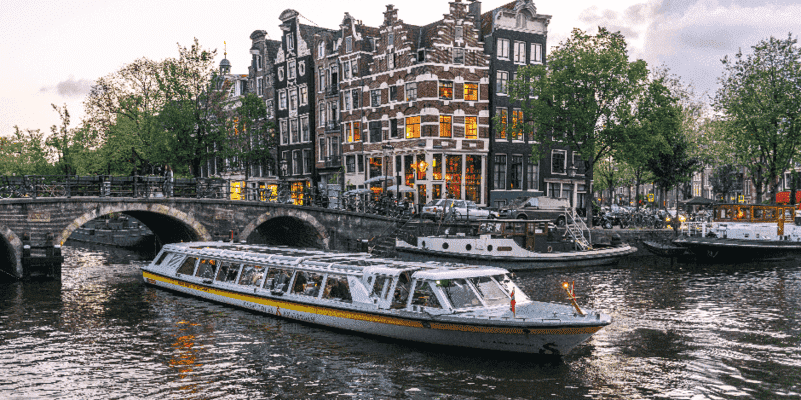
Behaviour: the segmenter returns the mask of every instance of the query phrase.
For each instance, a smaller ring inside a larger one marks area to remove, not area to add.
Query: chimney
[[[475,26],[479,33],[479,40],[484,40],[480,33],[482,28],[481,23],[481,2],[476,0],[471,2],[469,6],[469,12],[473,15],[475,22]]]

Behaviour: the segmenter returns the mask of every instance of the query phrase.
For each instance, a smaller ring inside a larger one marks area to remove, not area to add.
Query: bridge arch
[[[121,213],[130,215],[145,224],[159,239],[163,243],[171,243],[183,241],[211,241],[211,236],[205,227],[189,214],[164,204],[121,203],[99,206],[92,210],[84,213],[78,217],[63,230],[57,239],[57,243],[63,244],[75,230],[93,219],[114,213]]]
[[[0,229],[0,236],[3,238],[0,241],[0,263],[3,276],[0,279],[1,280],[6,278],[6,274],[12,277],[22,276],[21,263],[21,257],[22,241],[13,231],[6,226],[2,226]]]
[[[275,208],[260,215],[246,226],[241,233],[240,238],[245,239],[249,243],[280,245],[286,245],[298,247],[314,247],[326,249],[330,249],[329,237],[326,228],[316,218],[306,211],[294,208]]]

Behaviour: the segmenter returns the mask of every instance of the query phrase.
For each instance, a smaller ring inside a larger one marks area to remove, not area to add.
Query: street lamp
[[[284,190],[286,189],[286,179],[288,167],[288,161],[285,159],[281,159],[280,164],[280,171],[281,173],[279,179],[280,177],[279,187],[278,192],[279,190],[279,194]]]
[[[383,161],[383,173],[384,177],[388,177],[388,164],[387,153],[392,152],[395,148],[391,145],[382,145]],[[386,179],[382,179],[383,185],[383,193],[386,197]],[[399,183],[395,182],[397,187],[396,188],[399,193]]]

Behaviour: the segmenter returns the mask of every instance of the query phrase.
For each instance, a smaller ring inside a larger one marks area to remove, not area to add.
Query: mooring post
[[[30,278],[31,249],[30,240],[30,235],[28,232],[24,232],[22,237],[23,245],[22,255],[21,259],[22,267],[22,277],[25,281]]]

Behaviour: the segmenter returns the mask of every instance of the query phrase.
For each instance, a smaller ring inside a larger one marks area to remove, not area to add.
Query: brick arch
[[[75,230],[92,220],[99,217],[113,213],[134,212],[148,212],[163,215],[177,220],[187,225],[201,241],[211,241],[212,237],[205,227],[193,217],[181,211],[169,206],[161,204],[150,205],[131,203],[124,204],[110,204],[106,206],[99,206],[90,211],[84,213],[78,217],[64,229],[56,239],[56,243],[63,244]]]
[[[317,231],[318,237],[322,242],[326,249],[330,249],[330,240],[325,227],[317,219],[307,212],[302,210],[298,210],[293,208],[276,208],[268,212],[260,215],[246,226],[240,234],[240,238],[247,238],[261,225],[271,219],[282,217],[289,217],[298,219],[312,226]]]

